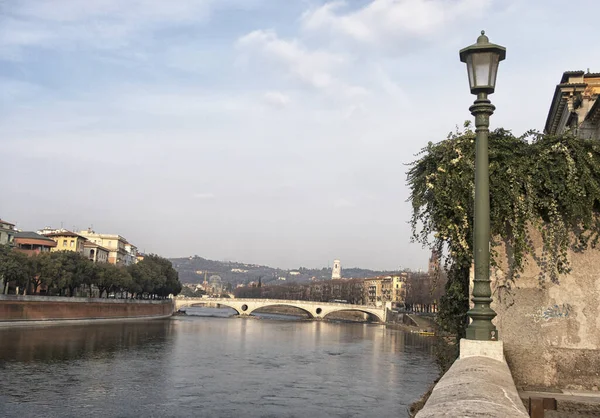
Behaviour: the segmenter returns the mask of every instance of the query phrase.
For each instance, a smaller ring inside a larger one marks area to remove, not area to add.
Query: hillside
[[[230,282],[234,286],[241,283],[246,284],[261,279],[263,284],[272,283],[270,284],[293,282],[309,282],[313,277],[317,280],[331,279],[331,268],[311,269],[302,267],[290,270],[280,269],[254,264],[249,264],[238,262],[209,260],[197,256],[170,259],[174,267],[179,273],[179,277],[182,283],[201,283],[204,279],[205,271],[208,278],[215,273],[222,278],[224,283]],[[356,268],[345,268],[343,272],[343,278],[360,278],[371,277],[384,274],[387,272]]]

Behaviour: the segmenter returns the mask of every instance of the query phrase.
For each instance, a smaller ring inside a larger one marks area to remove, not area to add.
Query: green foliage
[[[172,267],[172,263],[168,260],[159,256],[151,254],[147,256],[137,264],[130,266],[129,270],[134,281],[139,287],[143,293],[154,293],[159,296],[165,297],[171,294],[177,295],[181,292],[182,288],[177,271]]]
[[[90,289],[90,294],[93,286],[97,287],[101,296],[108,296],[112,293],[128,293],[139,298],[164,298],[171,294],[176,295],[182,291],[177,271],[173,269],[170,261],[156,255],[150,255],[140,262],[129,267],[117,266],[106,263],[94,263],[79,253],[68,251],[46,252],[35,256],[29,257],[6,246],[0,246],[0,283],[11,283],[13,287],[18,287],[23,290],[31,286],[34,292],[42,286],[46,286],[48,294],[56,294],[74,296],[76,289]]]
[[[490,210],[492,245],[492,265],[498,265],[498,255],[494,248],[501,243],[506,246],[508,257],[508,280],[515,280],[523,269],[527,255],[532,253],[541,270],[539,279],[542,287],[547,280],[558,282],[559,276],[570,270],[568,249],[580,250],[597,244],[600,236],[600,223],[597,215],[600,211],[600,142],[576,138],[570,134],[558,136],[544,135],[531,131],[517,138],[503,128],[490,132],[489,143],[490,177]],[[458,336],[463,335],[468,307],[468,278],[473,256],[472,252],[475,134],[466,122],[464,130],[451,133],[446,140],[435,144],[429,143],[420,153],[408,172],[408,184],[411,189],[413,240],[427,245],[441,253],[445,249],[448,274],[446,294],[441,300],[439,320],[444,328]],[[539,252],[533,248],[532,234],[535,230],[541,235],[543,244]]]
[[[28,281],[32,274],[33,269],[33,265],[26,255],[11,250],[10,246],[4,245],[0,245],[0,285],[1,283],[0,293],[4,292],[5,285],[9,282],[14,282],[16,286],[23,288],[27,285]]]

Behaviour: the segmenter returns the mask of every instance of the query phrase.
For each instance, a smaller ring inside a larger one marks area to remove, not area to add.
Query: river
[[[264,314],[256,318],[232,318],[228,309],[190,308],[190,315],[161,320],[63,326],[59,325],[0,329],[0,417],[271,417],[275,418],[294,417],[408,417],[407,407],[422,395],[438,375],[432,352],[433,339],[374,324],[298,320],[280,315]]]

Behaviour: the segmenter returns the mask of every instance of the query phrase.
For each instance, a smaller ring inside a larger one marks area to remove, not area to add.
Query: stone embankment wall
[[[545,388],[597,391],[600,387],[600,249],[589,249],[584,252],[570,252],[569,257],[572,264],[572,272],[560,277],[557,285],[547,279],[542,287],[539,282],[540,268],[531,256],[523,273],[512,284],[508,279],[506,263],[492,274],[493,308],[498,315],[494,321],[499,331],[499,337],[504,342],[505,356],[518,388],[537,390]],[[534,246],[541,249],[541,240],[534,236]]]
[[[0,295],[0,326],[33,323],[40,321],[91,320],[113,320],[143,318],[156,318],[172,316],[173,306],[172,300],[160,300],[162,301],[85,298]]]
[[[505,362],[482,356],[474,356],[456,360],[452,366],[436,385],[422,410],[417,414],[415,418],[466,417],[513,418],[525,418],[529,416],[526,411],[517,391],[509,369]]]

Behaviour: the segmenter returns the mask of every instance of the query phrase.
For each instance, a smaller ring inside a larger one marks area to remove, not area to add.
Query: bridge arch
[[[326,313],[323,317],[326,320],[329,315],[341,312],[360,312],[368,315],[375,318],[380,322],[385,322],[381,315],[377,312],[373,312],[367,309],[363,309],[351,307],[347,307],[349,308],[343,309],[343,308],[332,310]]]
[[[264,308],[275,307],[279,306],[282,307],[291,307],[303,312],[308,315],[309,320],[310,319],[314,319],[315,317],[314,313],[307,309],[296,305],[292,303],[291,303],[277,302],[279,303],[268,304],[257,306],[249,312],[245,312],[245,314],[251,315],[255,313],[257,311]]]
[[[215,303],[219,305],[227,307],[233,309],[236,313],[238,315],[242,315],[242,312],[240,312],[240,308],[237,307],[232,304],[228,304],[227,302],[223,302],[220,300],[217,302],[213,300],[208,299],[206,300],[201,300],[191,301],[188,303],[181,304],[179,308],[190,307],[196,306],[199,305],[205,305],[211,303]]]

